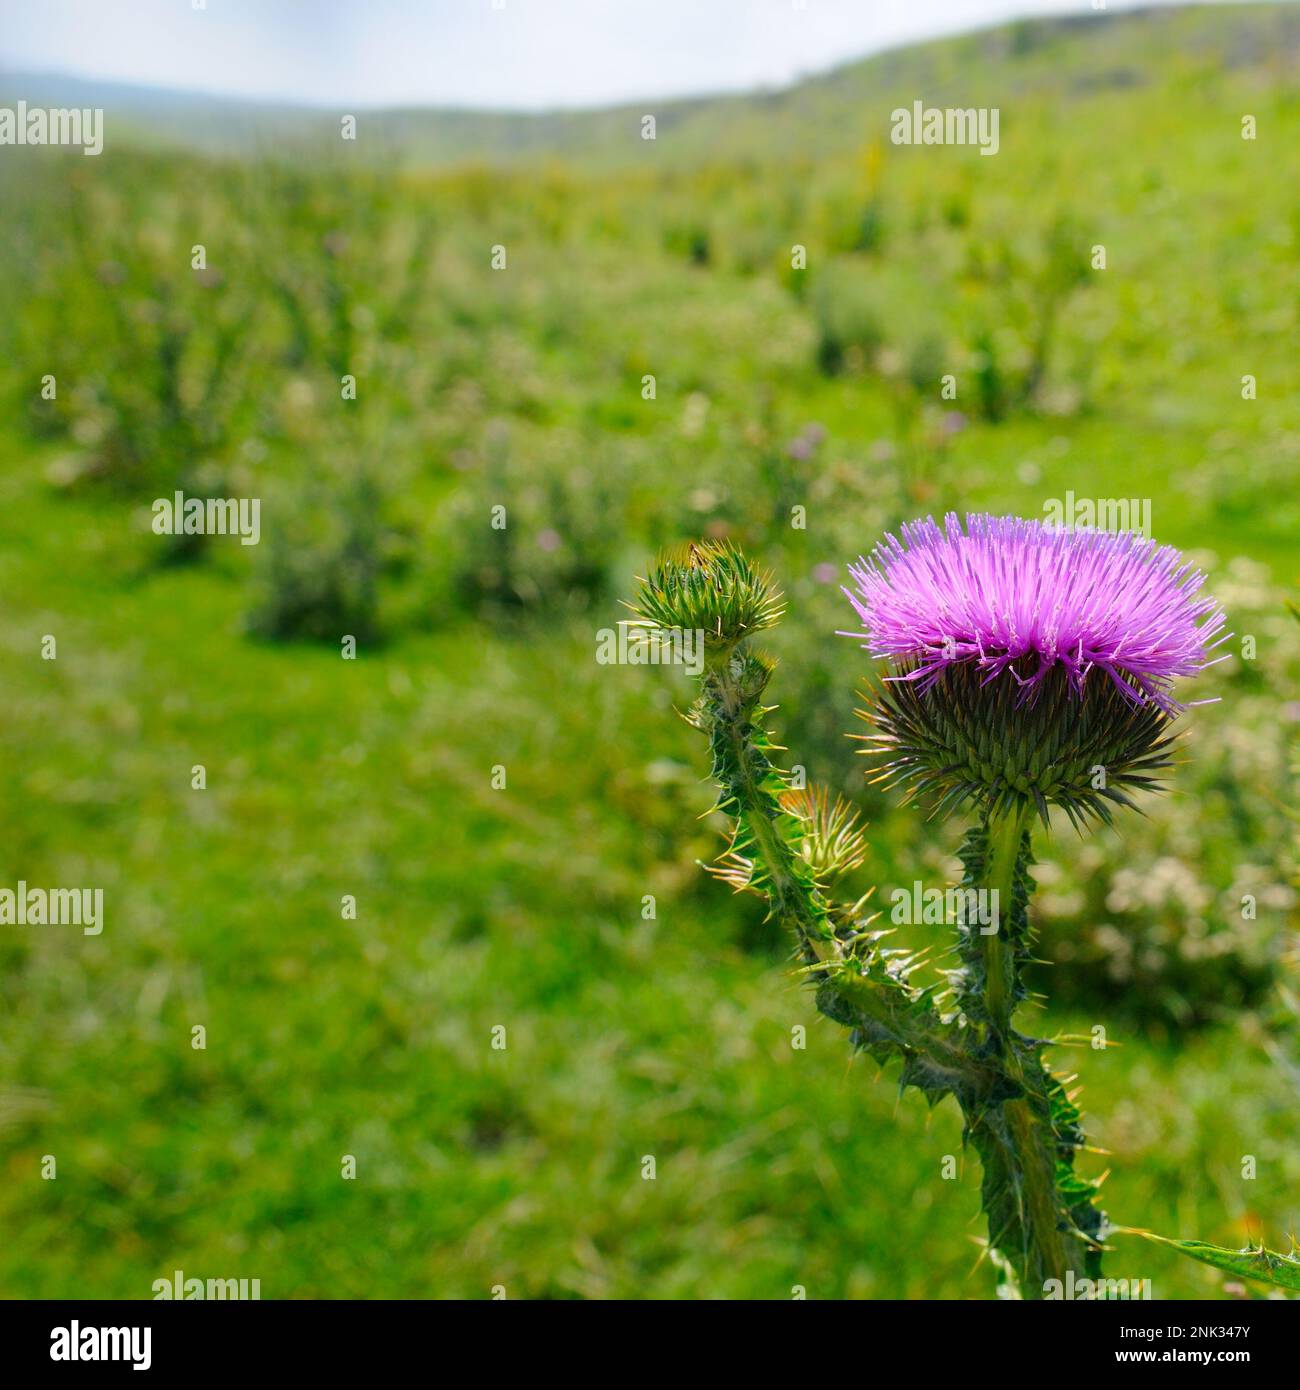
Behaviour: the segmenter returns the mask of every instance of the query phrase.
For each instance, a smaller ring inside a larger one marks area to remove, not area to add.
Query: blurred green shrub
[[[441,532],[442,543],[451,558],[451,583],[458,603],[478,614],[526,614],[563,608],[583,609],[610,591],[613,560],[621,544],[624,526],[617,451],[607,442],[577,441],[570,435],[553,436],[526,453],[513,445],[508,430],[498,425],[488,429],[482,462],[475,477],[449,503]],[[557,449],[567,460],[562,466],[556,457]]]
[[[884,320],[877,298],[872,291],[869,277],[855,268],[833,262],[814,278],[811,301],[816,332],[815,357],[817,367],[824,375],[833,376],[847,370],[860,370],[870,365],[871,359],[885,340]]]
[[[313,482],[263,511],[263,537],[259,566],[254,579],[254,597],[246,622],[249,633],[272,641],[307,640],[337,643],[350,634],[360,642],[373,642],[380,636],[379,583],[383,562],[384,532],[380,514],[381,494],[373,479],[361,474],[334,485]]]

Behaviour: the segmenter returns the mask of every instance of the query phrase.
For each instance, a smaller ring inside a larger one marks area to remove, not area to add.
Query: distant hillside
[[[368,163],[421,168],[465,162],[532,161],[549,155],[587,166],[617,166],[645,160],[671,136],[674,166],[714,159],[790,158],[861,144],[867,124],[882,130],[880,111],[921,99],[932,105],[999,105],[1056,88],[1062,97],[1142,84],[1146,73],[1177,59],[1193,73],[1198,66],[1269,69],[1300,73],[1300,6],[1292,3],[1192,7],[1021,21],[969,35],[925,43],[873,56],[787,88],[768,92],[667,101],[647,100],[599,110],[505,113],[425,108],[358,112],[359,143]],[[300,158],[339,153],[339,118],[345,111],[267,104],[41,74],[0,73],[0,102],[104,108],[110,139],[193,149],[212,154]],[[655,115],[659,145],[640,139],[641,117]]]

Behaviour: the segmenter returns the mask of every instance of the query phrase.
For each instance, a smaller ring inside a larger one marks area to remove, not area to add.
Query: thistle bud
[[[706,655],[715,661],[734,647],[737,642],[777,623],[783,611],[782,597],[768,576],[731,544],[711,543],[693,543],[681,551],[663,556],[641,584],[633,607],[638,616],[635,625],[647,630],[703,631]]]

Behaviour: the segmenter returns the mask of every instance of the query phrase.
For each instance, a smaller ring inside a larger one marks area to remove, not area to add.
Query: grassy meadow
[[[248,112],[230,149],[164,131],[115,141],[110,107],[104,151],[0,150],[0,689],[0,884],[102,886],[105,930],[0,925],[0,1296],[148,1298],[161,1276],[258,1277],[265,1297],[720,1298],[989,1298],[995,1278],[980,1258],[979,1174],[950,1105],[929,1112],[815,1014],[759,907],[700,871],[723,847],[699,738],[674,713],[691,695],[680,671],[596,663],[596,644],[660,546],[698,536],[736,539],[773,571],[787,594],[773,720],[794,764],[860,802],[871,825],[862,891],[951,877],[959,830],[868,786],[848,735],[867,657],[851,639],[843,568],[904,519],[972,508],[1041,516],[1053,498],[1149,499],[1154,536],[1190,551],[1229,613],[1230,657],[1198,681],[1173,789],[1109,831],[1037,837],[1040,1034],[1105,1032],[1116,1048],[1072,1052],[1111,1219],[1176,1236],[1281,1247],[1300,1224],[1300,1038],[1295,835],[1300,627],[1286,610],[1300,590],[1300,10],[1266,4],[1015,25],[875,58],[779,94],[660,105],[651,142],[638,108],[553,118],[362,115],[351,143],[333,116],[283,129]],[[1001,109],[1001,150],[891,144],[890,110],[914,101]],[[154,534],[151,503],[175,493],[261,499],[261,541]],[[1117,1237],[1108,1274],[1152,1278],[1156,1298],[1262,1296],[1164,1252]]]

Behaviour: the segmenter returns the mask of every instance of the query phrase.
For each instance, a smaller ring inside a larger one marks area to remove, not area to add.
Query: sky
[[[315,105],[368,107],[402,105],[541,109],[780,86],[855,58],[919,38],[983,27],[1024,14],[1093,13],[1097,3],[1111,12],[1131,6],[1132,0],[0,0],[0,70],[56,73]]]

